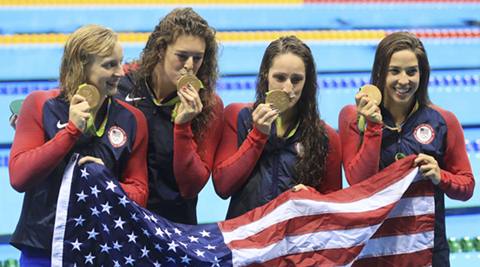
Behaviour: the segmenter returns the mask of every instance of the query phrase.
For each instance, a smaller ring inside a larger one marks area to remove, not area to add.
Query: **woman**
[[[120,89],[126,101],[130,101],[144,113],[148,121],[150,141],[148,148],[149,196],[147,208],[163,217],[176,222],[191,224],[197,224],[196,207],[198,194],[207,182],[211,172],[215,151],[221,136],[223,117],[223,102],[214,92],[217,79],[217,45],[215,39],[215,30],[210,27],[207,22],[190,8],[180,8],[172,11],[162,19],[152,32],[137,64],[130,65],[130,72],[120,84]],[[184,73],[196,75],[203,84],[203,89],[197,92],[192,86],[185,86],[177,91],[177,82]]]
[[[420,172],[435,185],[435,228],[433,258],[433,266],[449,266],[449,250],[445,235],[444,193],[452,199],[467,200],[473,195],[474,181],[465,146],[461,125],[453,114],[430,103],[427,90],[430,70],[428,59],[422,42],[412,34],[405,32],[398,32],[389,35],[382,40],[377,48],[371,76],[371,83],[379,88],[382,94],[382,100],[379,104],[362,92],[356,94],[355,99],[357,104],[348,106],[342,109],[339,119],[339,128],[343,151],[344,170],[349,184],[355,184],[371,176],[391,164],[396,160],[412,154],[416,154],[415,165],[420,167]],[[358,116],[364,116],[366,120],[366,127],[358,127]]]
[[[60,73],[60,89],[33,92],[26,99],[21,108],[10,156],[9,168],[11,184],[15,190],[25,193],[21,216],[10,243],[22,251],[20,262],[21,266],[50,266],[50,255],[57,199],[64,170],[72,154],[77,152],[80,156],[79,165],[91,162],[102,164],[112,171],[115,177],[119,177],[122,187],[129,197],[139,204],[145,206],[148,192],[146,161],[147,136],[146,121],[141,112],[133,107],[111,97],[117,93],[117,85],[124,74],[122,69],[123,51],[114,32],[101,26],[89,25],[80,28],[70,35],[65,46]],[[87,99],[77,93],[79,86],[85,83],[98,88],[99,96],[98,109],[94,113]]]
[[[321,192],[326,193],[341,189],[341,151],[339,139],[335,131],[320,119],[317,106],[317,78],[314,60],[309,47],[296,37],[290,36],[275,40],[267,48],[262,60],[257,81],[256,100],[253,106],[236,103],[227,106],[225,110],[225,126],[222,141],[217,151],[213,179],[217,194],[224,199],[232,196],[226,219],[238,216],[273,199],[281,193],[299,184],[311,186]],[[265,102],[267,93],[274,90],[284,90],[289,96],[288,108],[283,113]]]

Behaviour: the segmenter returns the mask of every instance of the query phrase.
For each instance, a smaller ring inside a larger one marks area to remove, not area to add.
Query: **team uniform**
[[[77,152],[80,156],[93,156],[101,159],[114,176],[119,178],[120,184],[128,196],[139,204],[145,206],[148,193],[146,163],[146,150],[148,141],[145,118],[136,108],[118,100],[111,100],[108,108],[104,134],[100,137],[84,135],[68,118],[69,108],[69,103],[59,97],[60,91],[56,89],[47,91],[36,91],[29,95],[23,103],[10,156],[9,168],[11,182],[14,187],[26,188],[21,215],[15,231],[11,239],[11,244],[25,252],[50,254],[55,217],[56,205],[62,178],[65,168],[72,155]]]
[[[225,127],[222,142],[218,149],[213,177],[215,187],[220,196],[226,198],[231,196],[230,203],[227,214],[227,219],[235,217],[264,204],[273,199],[283,192],[290,189],[297,184],[295,177],[295,165],[300,155],[307,157],[309,155],[302,155],[303,148],[299,141],[302,129],[298,128],[285,138],[277,138],[275,124],[272,124],[272,129],[270,135],[265,135],[253,126],[251,105],[235,103],[225,107]],[[323,124],[326,131],[326,136],[323,141],[328,142],[328,155],[326,161],[326,171],[317,190],[323,193],[328,193],[341,189],[341,152],[340,143],[337,133],[328,124]]]
[[[174,123],[174,113],[175,107],[179,101],[176,93],[165,99],[160,103],[155,103],[153,94],[147,83],[143,82],[136,88],[132,72],[122,79],[119,85],[120,96],[137,107],[143,112],[147,119],[149,131],[148,160],[149,190],[150,194],[148,200],[147,208],[163,217],[176,222],[188,224],[197,224],[196,208],[197,204],[197,196],[210,177],[215,151],[220,140],[223,126],[223,104],[220,98],[215,94],[215,103],[211,119],[204,129],[201,137],[194,136],[192,130],[190,122],[178,125]]]
[[[427,154],[435,158],[441,170],[441,182],[435,187],[435,219],[433,261],[433,266],[447,266],[449,262],[449,250],[445,230],[445,218],[444,193],[452,199],[467,200],[472,196],[475,183],[465,146],[465,141],[461,125],[453,114],[436,106],[419,107],[413,110],[401,127],[400,131],[389,129],[380,124],[368,122],[364,132],[358,127],[356,106],[350,105],[343,108],[339,117],[339,132],[343,150],[343,160],[346,177],[350,184],[354,184],[366,179],[391,164],[397,159],[409,155],[422,153]],[[390,113],[382,107],[381,112],[385,125],[395,125]]]

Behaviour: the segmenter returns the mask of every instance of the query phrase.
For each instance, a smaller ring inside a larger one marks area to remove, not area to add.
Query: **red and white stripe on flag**
[[[234,219],[218,223],[223,235],[225,242],[232,252],[234,266],[319,266],[426,266],[431,265],[433,244],[434,216],[434,193],[432,183],[418,175],[418,168],[412,168],[413,157],[408,157],[393,164],[376,175],[356,185],[327,195],[323,195],[314,190],[303,190],[299,192],[285,192],[271,202]]]

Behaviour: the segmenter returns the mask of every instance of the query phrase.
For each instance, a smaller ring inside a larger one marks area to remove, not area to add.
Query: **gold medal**
[[[273,90],[266,93],[266,103],[271,104],[273,108],[277,109],[278,110],[280,114],[281,113],[288,109],[289,104],[290,102],[290,98],[288,94],[282,90]]]
[[[195,75],[191,74],[185,74],[187,75],[183,75],[177,82],[177,90],[189,85],[187,84],[190,84],[197,92],[204,87],[202,83]]]
[[[80,95],[85,98],[89,105],[91,111],[96,110],[97,106],[99,105],[100,99],[100,93],[99,93],[97,88],[94,86],[87,84],[81,84],[78,89],[76,93],[76,94]]]
[[[377,101],[376,102],[378,106],[381,103],[382,97],[380,90],[375,85],[367,84],[360,88],[360,91],[366,93],[370,99]]]
[[[90,117],[87,121],[86,124],[86,131],[93,133],[95,133],[95,125],[94,125],[96,114],[98,110],[100,102],[100,94],[98,90],[95,86],[87,84],[81,84],[78,88],[76,94],[80,95],[85,98],[88,103],[90,107],[89,112],[91,116]]]

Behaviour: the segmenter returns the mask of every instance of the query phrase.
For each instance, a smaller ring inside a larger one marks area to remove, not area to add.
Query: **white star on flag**
[[[103,230],[104,232],[109,233],[110,233],[110,231],[107,225],[106,224],[102,224]]]
[[[142,229],[144,235],[148,237],[152,236],[151,235],[150,232],[146,229]]]
[[[137,218],[136,213],[131,213],[130,216],[131,214],[131,219],[137,222],[138,220],[139,222],[139,218]]]
[[[218,264],[222,261],[220,260],[215,256],[214,258],[214,262],[213,262],[211,267],[220,267],[220,264]]]
[[[148,253],[151,251],[147,250],[146,246],[144,246],[141,251],[142,251],[142,253],[141,258],[146,257],[148,257]]]
[[[102,204],[101,203],[102,208],[102,212],[106,212],[106,213],[110,214],[110,209],[113,207],[109,205],[108,200],[106,203]]]
[[[186,255],[182,257],[181,258],[181,263],[191,264],[190,263],[191,259]]]
[[[107,184],[107,188],[105,189],[110,190],[113,192],[114,192],[114,189],[118,186],[112,181],[108,181]]]
[[[116,241],[113,243],[113,248],[119,251],[120,251],[120,249],[124,246],[118,243],[120,242]]]
[[[99,233],[95,231],[95,230],[93,227],[91,231],[87,231],[88,235],[88,239],[92,239],[96,240],[96,237]]]
[[[198,250],[193,251],[195,252],[197,256],[202,257],[204,257],[204,253],[206,252],[202,251],[201,251],[197,249]]]
[[[164,229],[164,233],[170,238],[172,234],[167,230],[169,229]]]
[[[94,208],[90,208],[91,212],[92,212],[91,215],[94,216],[100,217],[99,216],[100,212],[98,211],[97,207],[92,207]]]
[[[100,245],[101,249],[101,252],[106,252],[108,254],[110,249],[112,248],[110,247],[109,247],[107,243],[106,243],[102,245]]]
[[[72,246],[72,251],[76,249],[76,250],[81,251],[80,246],[83,244],[79,242],[77,238],[74,243],[73,241],[71,244],[73,247]]]
[[[174,228],[174,232],[178,235],[180,236],[182,234],[182,230],[181,232],[178,228]]]
[[[121,228],[123,231],[123,224],[125,224],[125,220],[124,222],[120,216],[117,220],[114,220],[115,224],[114,228]]]
[[[168,250],[174,250],[172,251],[176,252],[176,247],[180,246],[177,244],[176,243],[173,239],[170,244],[169,242],[168,245],[169,246]]]
[[[131,234],[127,235],[129,239],[128,242],[131,242],[136,243],[136,238],[139,237],[135,235],[133,231]]]
[[[120,198],[119,196],[119,204],[120,204],[125,207],[127,206],[125,205],[131,202],[129,201],[128,201],[126,196],[124,194],[124,196]]]
[[[81,170],[81,177],[87,179],[88,179],[89,174],[86,169],[86,167],[82,169]]]
[[[95,259],[95,256],[92,255],[92,253],[90,253],[86,256],[84,256],[85,258],[85,264],[88,263],[93,264],[93,259]]]
[[[164,236],[164,232],[162,231],[160,227],[156,227],[155,229],[156,231],[155,235],[158,235],[162,237]]]
[[[78,197],[77,202],[80,202],[81,201],[85,202],[87,197],[89,196],[85,194],[84,193],[83,189],[81,192],[76,194]]]
[[[209,244],[205,247],[205,248],[209,250],[213,250],[217,247],[215,246],[213,246]]]
[[[203,236],[201,237],[210,237],[210,233],[206,231],[205,232],[205,228],[204,230],[199,233]]]
[[[189,236],[188,239],[191,240],[189,241],[193,243],[194,242],[198,243],[198,238],[193,236]]]
[[[76,226],[83,226],[83,221],[84,223],[85,219],[84,220],[81,214],[79,217],[73,219],[76,221],[75,227]]]
[[[128,257],[124,257],[125,261],[125,264],[128,264],[133,266],[133,264],[135,261],[130,254]]]
[[[98,198],[98,193],[102,192],[101,191],[97,189],[97,185],[94,186],[89,188],[91,189],[91,194],[95,195],[96,198]]]

